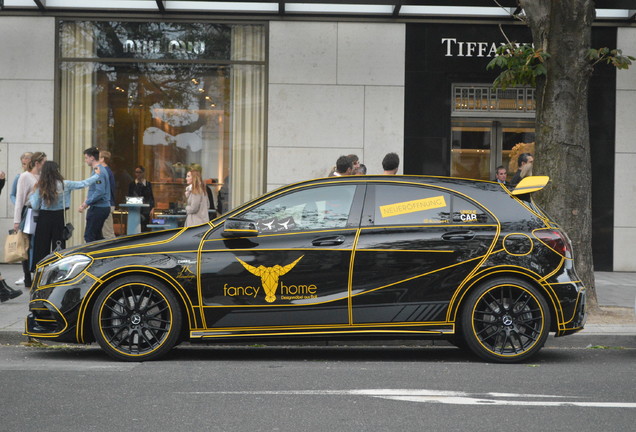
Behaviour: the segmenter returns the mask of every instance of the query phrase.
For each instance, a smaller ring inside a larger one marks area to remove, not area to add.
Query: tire
[[[524,361],[536,354],[543,346],[549,333],[550,325],[550,312],[546,301],[536,288],[526,282],[512,278],[498,278],[482,284],[469,294],[461,314],[461,332],[469,349],[484,360],[502,363],[511,363]]]
[[[101,292],[92,311],[92,326],[95,337],[102,349],[113,358],[125,361],[144,361],[156,359],[170,351],[177,342],[181,331],[182,321],[182,313],[175,295],[163,284],[153,279],[144,277],[125,277],[114,282]]]

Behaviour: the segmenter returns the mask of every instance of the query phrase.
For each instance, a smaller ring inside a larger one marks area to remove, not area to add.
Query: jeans
[[[105,221],[110,213],[110,206],[100,207],[91,206],[87,211],[84,238],[85,242],[90,242],[103,239],[102,230]]]

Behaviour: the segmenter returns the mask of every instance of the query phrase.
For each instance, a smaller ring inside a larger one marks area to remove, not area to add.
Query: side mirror
[[[245,237],[254,237],[258,236],[258,231],[257,226],[255,222],[250,220],[228,218],[224,223],[224,228],[222,233],[222,237],[228,238]]]

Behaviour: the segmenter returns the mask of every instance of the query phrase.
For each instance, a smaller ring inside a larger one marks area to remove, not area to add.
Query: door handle
[[[470,240],[474,238],[475,237],[475,233],[471,231],[467,230],[469,231],[453,231],[446,233],[442,235],[442,239],[449,241],[466,240]]]
[[[339,235],[337,236],[330,236],[317,238],[312,241],[312,245],[317,246],[324,246],[339,245],[345,242],[345,240],[344,236]]]

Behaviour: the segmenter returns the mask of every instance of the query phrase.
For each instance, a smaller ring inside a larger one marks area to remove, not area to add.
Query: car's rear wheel
[[[538,352],[546,341],[550,327],[550,314],[546,301],[536,288],[524,281],[511,278],[498,278],[483,284],[469,294],[461,315],[461,329],[467,345],[478,356],[488,361],[504,362],[508,363],[526,360]]]
[[[158,281],[149,278],[132,276],[117,280],[100,293],[92,313],[92,325],[95,338],[104,351],[114,358],[126,361],[144,361],[158,358],[170,350],[177,343],[182,323],[181,311],[173,293]]]

